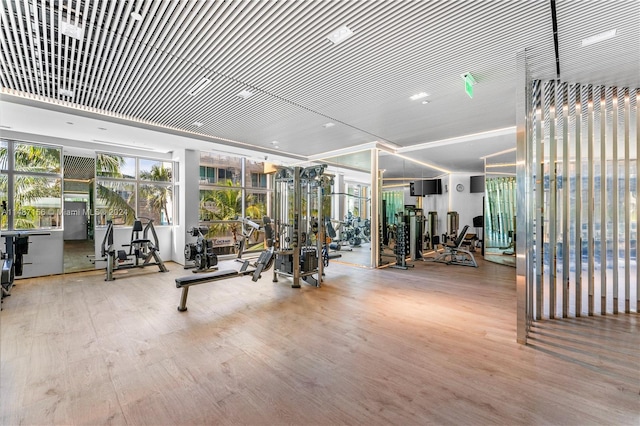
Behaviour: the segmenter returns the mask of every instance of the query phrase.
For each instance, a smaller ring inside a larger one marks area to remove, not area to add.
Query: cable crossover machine
[[[322,281],[324,267],[328,266],[328,249],[326,239],[325,222],[329,215],[324,212],[324,208],[330,208],[330,204],[324,204],[325,196],[330,194],[333,176],[325,174],[326,164],[307,167],[279,168],[275,174],[274,209],[275,261],[273,281],[278,282],[278,276],[293,278],[292,288],[300,288],[300,279],[319,288]]]

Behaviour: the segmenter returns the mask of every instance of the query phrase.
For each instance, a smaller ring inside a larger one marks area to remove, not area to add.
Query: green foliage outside
[[[234,221],[238,219],[242,213],[242,188],[238,185],[234,185],[231,180],[227,180],[224,184],[224,188],[220,188],[204,191],[202,193],[200,201],[200,217],[205,219],[219,221],[231,221],[227,223],[219,223],[210,225],[206,238],[220,237],[231,233],[235,245],[238,240],[238,233],[240,233],[242,224]],[[252,194],[248,194],[245,198],[245,212],[246,216],[255,220],[261,219],[266,213],[266,206],[261,203],[255,203],[255,198]]]

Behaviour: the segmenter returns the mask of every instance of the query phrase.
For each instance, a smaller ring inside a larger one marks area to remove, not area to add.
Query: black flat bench
[[[178,311],[183,312],[187,310],[186,304],[187,300],[189,287],[195,285],[242,276],[246,275],[254,271],[247,272],[247,268],[250,263],[246,260],[242,267],[239,271],[235,270],[225,270],[187,276],[176,278],[175,281],[177,288],[182,288],[180,303],[178,307]]]
[[[273,251],[267,250],[260,255],[257,261],[253,266],[253,269],[249,269],[250,263],[247,259],[239,270],[232,269],[184,276],[175,279],[176,287],[182,289],[181,297],[179,306],[177,307],[178,311],[183,312],[187,310],[186,304],[187,300],[189,287],[195,285],[238,277],[252,275],[252,281],[256,281],[261,277],[261,273],[271,266],[273,257]]]
[[[217,280],[238,276],[241,274],[235,270],[223,270],[207,273],[197,274],[181,277],[175,279],[176,287],[179,288],[185,288],[189,286],[195,285]]]

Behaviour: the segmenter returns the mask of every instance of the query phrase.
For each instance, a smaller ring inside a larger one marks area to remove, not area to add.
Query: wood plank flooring
[[[176,311],[181,291],[175,287],[173,278],[191,273],[169,262],[170,273],[158,273],[156,268],[118,271],[116,281],[104,283],[101,271],[18,281],[0,316],[0,424],[5,425],[77,424],[84,425],[298,424],[303,425],[352,424],[551,425],[638,425],[640,418],[640,337],[637,314],[536,322],[529,346],[516,344],[515,268],[486,262],[478,255],[479,268],[415,262],[416,267],[406,271],[394,269],[373,270],[332,263],[327,269],[324,287],[293,289],[286,278],[272,284],[270,270],[256,284],[246,277],[191,287],[186,313]]]

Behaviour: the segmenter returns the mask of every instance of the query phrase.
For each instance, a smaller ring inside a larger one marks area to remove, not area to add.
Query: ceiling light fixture
[[[194,85],[188,92],[188,95],[193,96],[197,95],[199,93],[205,88],[212,82],[210,79],[206,78],[202,78],[199,82]]]
[[[251,92],[245,89],[238,93],[237,96],[240,97],[245,100],[253,96],[253,92]]]
[[[416,100],[424,98],[428,96],[429,96],[429,94],[425,92],[422,92],[415,94],[410,97],[410,100]]]
[[[353,31],[345,25],[343,25],[326,36],[330,41],[337,45],[347,39],[353,35]]]
[[[195,121],[192,125],[199,128],[200,127],[202,127],[204,123],[203,122]]]
[[[334,127],[335,125],[335,123],[331,122],[330,122],[323,124],[323,127],[326,128]]]
[[[65,89],[59,88],[59,95],[64,96],[73,97],[74,95],[74,91],[72,90]]]
[[[273,145],[278,145],[278,141],[275,141],[275,140],[270,143]]]
[[[431,102],[427,100],[423,100],[422,102],[423,106],[424,104],[428,104]]]
[[[583,39],[581,43],[582,47],[584,47],[606,40],[615,37],[617,34],[617,29],[613,29],[602,33],[597,34],[593,36]]]
[[[130,15],[133,20],[140,21],[142,20],[142,15],[136,12],[132,12]]]
[[[59,23],[60,32],[64,35],[66,35],[77,40],[82,40],[84,33],[84,28],[69,23],[63,20],[60,20]]]

